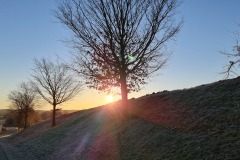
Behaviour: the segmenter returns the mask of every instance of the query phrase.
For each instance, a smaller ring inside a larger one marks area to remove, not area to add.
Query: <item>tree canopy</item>
[[[173,39],[180,29],[181,21],[175,19],[176,10],[180,3],[178,0],[98,0],[65,0],[59,4],[58,8],[55,13],[60,22],[68,28],[73,34],[71,41],[72,47],[77,50],[73,54],[73,61],[70,67],[80,75],[85,78],[87,86],[102,91],[109,91],[116,87],[120,87],[123,102],[126,107],[127,96],[130,91],[140,91],[141,85],[146,84],[149,77],[164,66],[168,59],[170,54],[166,49],[166,45],[169,40]]]

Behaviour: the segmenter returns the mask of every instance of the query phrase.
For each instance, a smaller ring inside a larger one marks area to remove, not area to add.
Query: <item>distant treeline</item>
[[[7,120],[6,121],[5,126],[8,127],[15,127],[22,128],[23,126],[23,120],[19,120],[15,115],[17,114],[17,110],[11,110],[5,109],[7,110],[0,110],[0,117]],[[33,110],[29,112],[28,125],[30,126],[35,124],[52,118],[52,110]],[[56,115],[58,116],[75,112],[75,110],[57,110]]]

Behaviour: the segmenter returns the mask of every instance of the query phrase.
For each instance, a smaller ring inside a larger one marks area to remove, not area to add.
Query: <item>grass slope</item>
[[[29,128],[24,131],[9,138],[5,144],[5,150],[10,159],[38,159],[42,160],[51,159],[64,159],[68,160],[75,159],[107,159],[111,160],[116,159],[141,159],[145,160],[170,159],[212,159],[240,159],[240,78],[236,78],[229,80],[221,81],[206,85],[199,86],[194,88],[167,92],[161,92],[138,98],[130,101],[132,117],[125,123],[117,123],[117,118],[119,111],[118,103],[75,113],[66,118],[62,117],[61,123],[57,126],[53,128],[46,127],[47,122],[41,123]]]

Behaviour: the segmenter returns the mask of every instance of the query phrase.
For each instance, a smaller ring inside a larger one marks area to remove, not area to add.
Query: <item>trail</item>
[[[1,145],[5,144],[1,141],[3,141],[6,137],[13,135],[12,134],[16,133],[16,128],[14,127],[8,127],[6,131],[0,134],[0,142],[1,142],[3,143],[0,143],[0,160],[8,160],[8,159]]]
[[[0,160],[8,160],[5,153],[0,145]]]

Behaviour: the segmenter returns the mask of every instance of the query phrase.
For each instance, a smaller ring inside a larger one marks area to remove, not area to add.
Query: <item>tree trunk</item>
[[[26,108],[25,111],[24,124],[24,128],[27,128],[27,124],[28,114],[28,108]]]
[[[128,117],[129,112],[128,105],[128,93],[126,81],[126,76],[124,75],[122,76],[121,77],[121,88],[122,104],[122,108],[121,106],[122,111],[122,115],[121,115],[124,119]]]
[[[55,102],[53,105],[53,109],[52,120],[52,127],[56,125],[55,120],[56,106]]]
[[[18,132],[21,128],[22,116],[22,115],[21,111],[19,111],[18,116]]]

